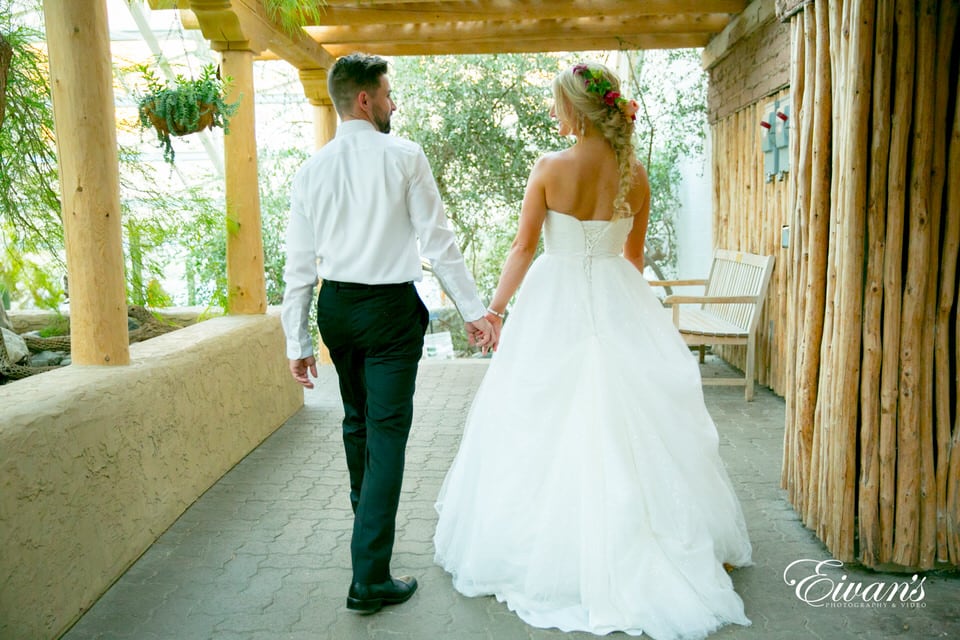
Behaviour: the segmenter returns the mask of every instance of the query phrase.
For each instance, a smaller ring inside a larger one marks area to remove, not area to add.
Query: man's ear
[[[370,97],[367,91],[360,91],[357,96],[357,103],[360,108],[365,112],[369,108],[370,102]]]

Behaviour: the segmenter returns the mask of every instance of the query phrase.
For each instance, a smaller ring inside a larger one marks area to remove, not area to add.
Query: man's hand
[[[313,389],[314,385],[307,372],[315,378],[318,376],[315,357],[313,355],[302,359],[289,359],[289,367],[293,378],[307,389]]]
[[[482,353],[486,354],[488,350],[495,350],[498,344],[500,328],[497,324],[492,323],[485,316],[474,321],[465,323],[469,344],[479,346]]]

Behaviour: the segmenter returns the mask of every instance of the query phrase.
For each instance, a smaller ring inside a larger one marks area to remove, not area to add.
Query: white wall
[[[696,159],[685,159],[681,161],[680,170],[682,178],[679,193],[681,204],[676,221],[678,266],[677,279],[706,278],[710,267],[713,250],[713,187],[710,163],[710,137],[708,131],[702,158]],[[702,293],[702,287],[676,287],[674,293],[684,292],[694,294]]]

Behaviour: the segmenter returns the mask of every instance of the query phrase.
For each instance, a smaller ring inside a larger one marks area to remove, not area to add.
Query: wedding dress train
[[[704,405],[697,363],[644,278],[620,253],[633,220],[584,221],[549,210],[544,226],[545,252],[530,267],[468,417],[460,447],[437,499],[436,561],[452,574],[455,588],[466,596],[494,595],[532,626],[604,633],[620,630],[635,636],[645,632],[657,640],[701,638],[726,623],[751,624],[723,564],[750,565],[751,549],[742,512],[719,454],[717,431]]]

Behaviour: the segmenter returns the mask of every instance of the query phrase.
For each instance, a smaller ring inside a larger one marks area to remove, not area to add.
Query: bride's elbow
[[[519,256],[532,258],[536,250],[536,245],[522,240],[514,240],[514,241],[511,247],[511,252]]]

